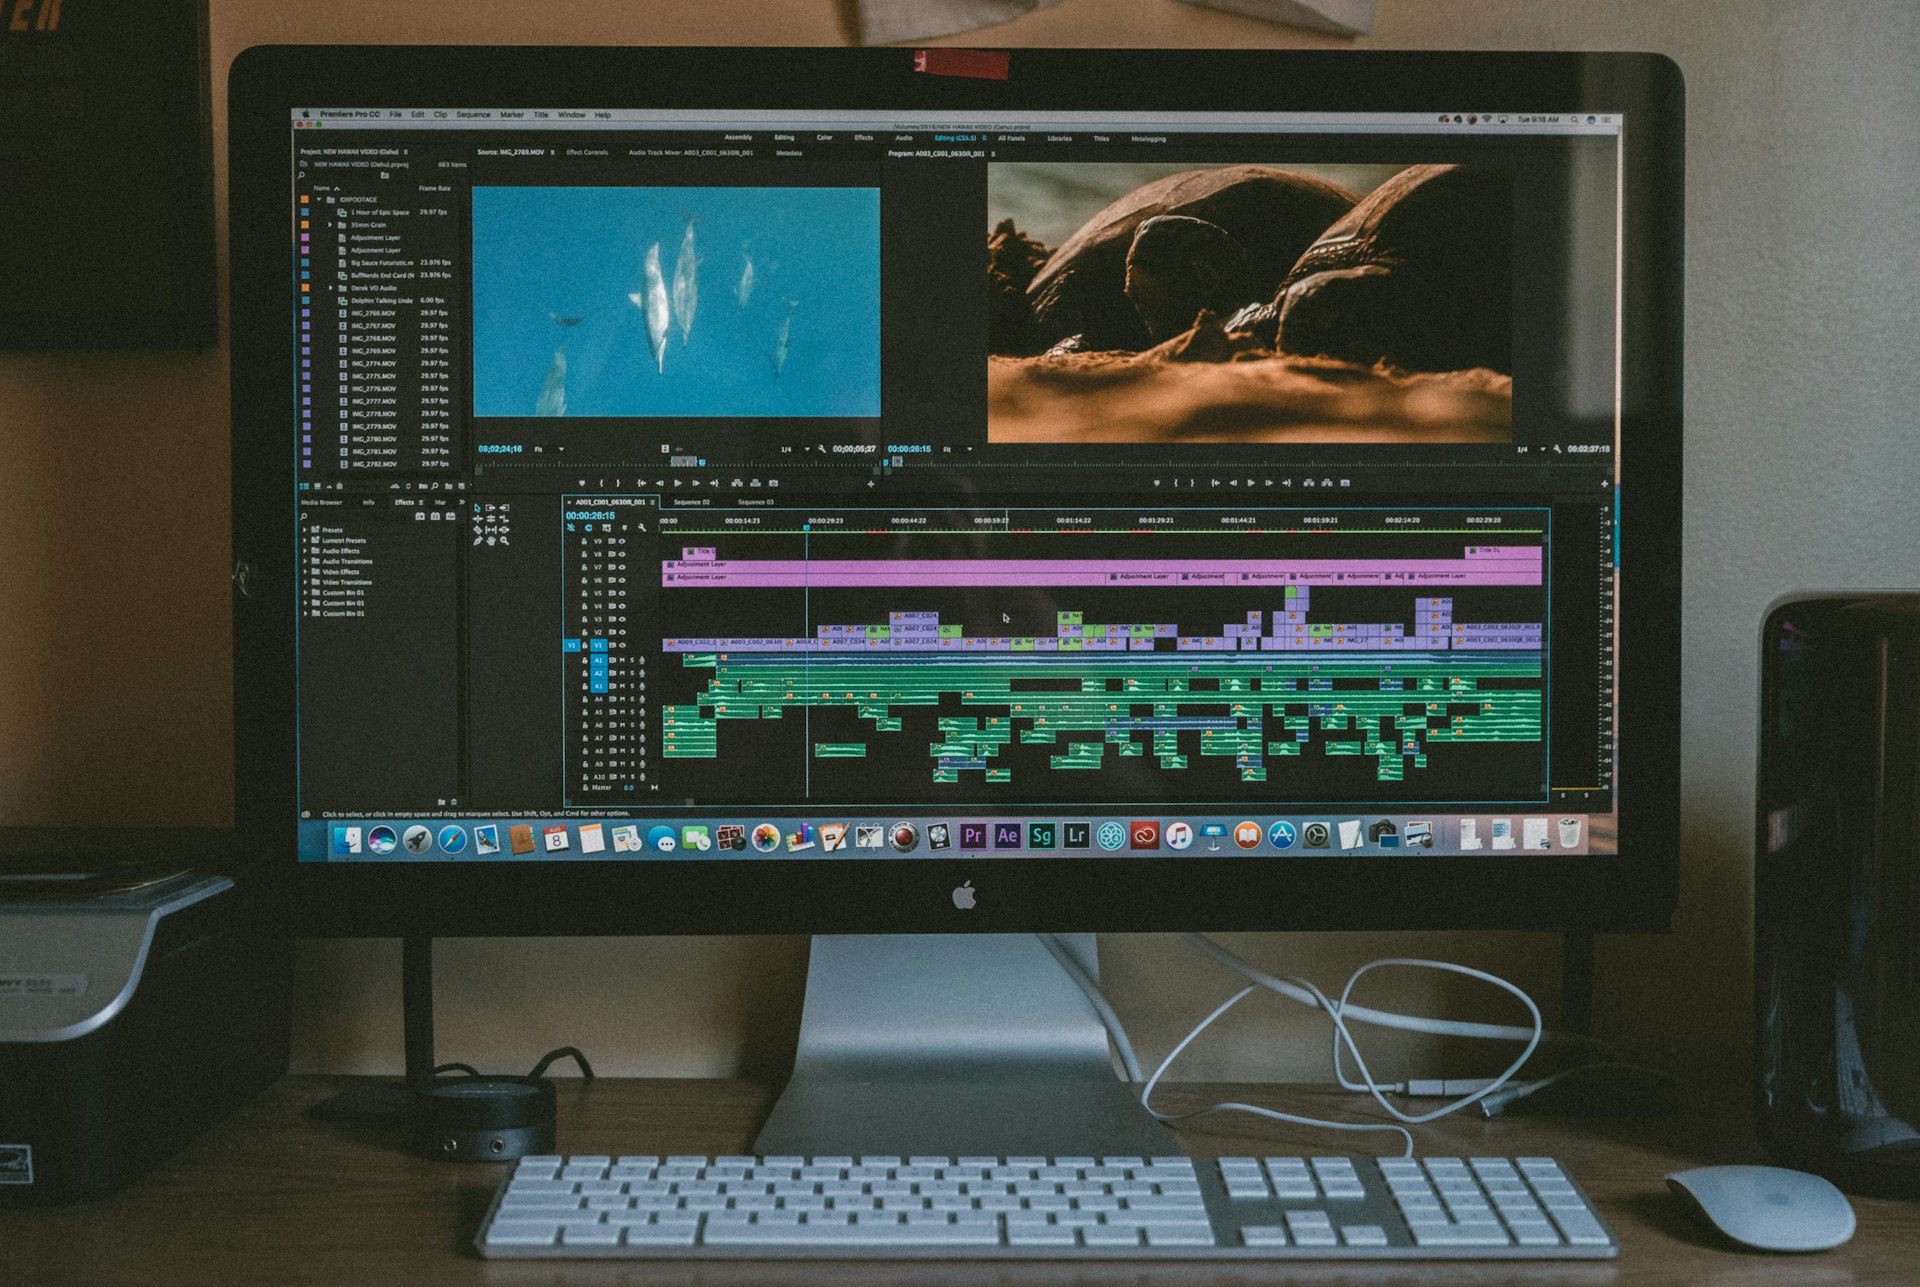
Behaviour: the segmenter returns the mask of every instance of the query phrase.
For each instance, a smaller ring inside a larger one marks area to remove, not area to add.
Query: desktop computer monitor
[[[1341,928],[1660,928],[1674,903],[1677,790],[1682,115],[1677,71],[1636,55],[319,47],[250,49],[233,65],[229,98],[238,830],[304,932],[369,934],[805,933],[835,935]],[[814,964],[847,997],[892,975],[870,941],[827,963]],[[873,1016],[809,997],[808,1026],[856,1037]],[[906,989],[922,1019],[969,966],[941,956],[947,982]]]

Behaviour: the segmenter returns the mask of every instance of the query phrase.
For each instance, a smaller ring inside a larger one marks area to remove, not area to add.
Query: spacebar
[[[999,1229],[992,1225],[966,1226],[867,1226],[820,1224],[812,1225],[762,1227],[753,1225],[708,1229],[701,1241],[706,1246],[783,1245],[801,1246],[1000,1245]]]

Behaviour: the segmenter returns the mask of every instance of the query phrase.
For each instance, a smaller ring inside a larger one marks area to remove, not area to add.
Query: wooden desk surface
[[[504,1167],[448,1164],[407,1155],[388,1129],[311,1120],[304,1110],[351,1084],[352,1078],[288,1077],[130,1188],[96,1203],[49,1209],[0,1209],[0,1282],[30,1287],[58,1284],[472,1284],[1116,1284],[1506,1284],[1685,1284],[1712,1287],[1825,1287],[1920,1281],[1920,1204],[1856,1198],[1858,1233],[1844,1248],[1811,1256],[1772,1256],[1727,1249],[1679,1214],[1661,1179],[1670,1169],[1759,1159],[1734,1096],[1712,1114],[1583,1120],[1515,1116],[1489,1121],[1462,1114],[1422,1129],[1419,1150],[1427,1154],[1557,1156],[1585,1188],[1620,1239],[1621,1255],[1613,1262],[1303,1263],[1258,1264],[785,1262],[697,1263],[482,1261],[470,1244]],[[732,1081],[568,1081],[560,1082],[561,1151],[719,1154],[745,1152],[773,1094],[765,1085]],[[1349,1142],[1223,1115],[1182,1131],[1193,1154],[1372,1151],[1392,1137],[1353,1137]],[[1330,1113],[1359,1098],[1292,1088],[1244,1086],[1164,1089],[1155,1103],[1171,1110],[1227,1097]]]

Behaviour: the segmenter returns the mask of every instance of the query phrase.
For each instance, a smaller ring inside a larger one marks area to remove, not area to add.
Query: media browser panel
[[[1622,117],[1467,113],[1132,116],[1059,113],[927,122],[884,114],[412,108],[297,108],[289,123],[289,441],[296,473],[300,858],[311,862],[1129,856],[1281,857],[1614,852]]]

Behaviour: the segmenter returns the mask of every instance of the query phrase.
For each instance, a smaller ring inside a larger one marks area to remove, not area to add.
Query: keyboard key
[[[1347,1246],[1388,1246],[1389,1240],[1385,1228],[1381,1226],[1353,1224],[1343,1226],[1340,1231],[1342,1240]]]
[[[504,1246],[551,1246],[559,1235],[561,1224],[558,1220],[547,1221],[509,1220],[496,1218],[486,1232],[487,1245]]]
[[[1555,1212],[1555,1219],[1569,1245],[1606,1245],[1609,1241],[1607,1234],[1597,1219],[1590,1213]]]
[[[624,1246],[690,1246],[694,1244],[697,1234],[697,1225],[692,1224],[628,1226],[624,1231]]]
[[[517,1196],[553,1195],[573,1195],[577,1193],[576,1183],[569,1181],[549,1181],[520,1179],[516,1176],[509,1181],[507,1193]]]
[[[1522,1246],[1560,1246],[1562,1240],[1557,1232],[1547,1225],[1525,1225],[1513,1227],[1511,1231],[1515,1244]]]
[[[1131,1227],[1086,1226],[1081,1229],[1082,1244],[1091,1247],[1139,1246],[1142,1239],[1139,1229]]]
[[[1288,1245],[1287,1231],[1283,1225],[1248,1225],[1242,1227],[1241,1231],[1243,1243],[1248,1246],[1275,1247]]]
[[[1508,1234],[1496,1226],[1453,1226],[1447,1227],[1419,1226],[1412,1229],[1416,1245],[1421,1247],[1440,1246],[1504,1246],[1509,1244]]]
[[[622,1232],[621,1227],[600,1223],[570,1223],[563,1226],[562,1239],[566,1245],[599,1246],[611,1246],[619,1243]]]
[[[510,1192],[502,1196],[500,1207],[502,1212],[516,1211],[577,1210],[581,1208],[583,1201],[579,1196],[571,1194],[535,1195]]]
[[[1211,1227],[1204,1224],[1150,1226],[1145,1229],[1147,1244],[1152,1247],[1214,1245],[1216,1240]]]
[[[1073,1228],[1047,1225],[1008,1226],[1006,1243],[1011,1246],[1072,1246],[1077,1244],[1077,1233]]]

